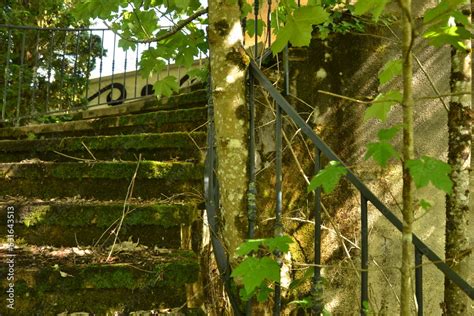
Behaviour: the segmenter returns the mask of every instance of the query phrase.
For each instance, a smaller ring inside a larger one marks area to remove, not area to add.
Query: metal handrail
[[[140,55],[146,49],[156,44],[137,44],[134,50],[119,51],[118,46],[120,36],[107,28],[90,28],[46,27],[0,24],[0,36],[4,43],[0,48],[0,91],[1,113],[0,122],[13,123],[18,126],[33,118],[41,121],[41,117],[59,113],[68,114],[96,106],[115,106],[131,100],[135,100],[154,93],[153,88],[154,81],[169,75],[175,76],[180,87],[187,87],[193,83],[182,67],[173,65],[173,60],[166,60],[165,70],[161,73],[155,73],[144,79],[138,74]],[[196,63],[202,64],[204,53]],[[98,77],[90,80],[92,74]]]
[[[362,257],[361,264],[362,276],[361,297],[361,303],[368,300],[368,273],[367,269],[368,257],[368,248],[367,203],[370,202],[394,226],[402,233],[403,224],[398,218],[344,163],[322,140],[279,92],[265,75],[254,60],[251,60],[249,70],[252,75],[275,101],[278,108],[285,112],[290,120],[309,138],[315,147],[318,153],[322,153],[327,158],[338,162],[347,169],[346,177],[357,189],[361,193],[362,217],[362,236],[361,249]],[[416,294],[418,306],[418,314],[422,315],[423,311],[422,286],[422,256],[426,257],[450,280],[472,299],[474,299],[474,288],[469,284],[454,271],[433,251],[415,234],[413,234],[412,242],[415,247],[415,270]],[[319,273],[320,268],[316,267],[321,263],[317,262],[315,270]],[[281,192],[277,192],[277,196],[281,196]],[[315,225],[320,226],[320,222]]]

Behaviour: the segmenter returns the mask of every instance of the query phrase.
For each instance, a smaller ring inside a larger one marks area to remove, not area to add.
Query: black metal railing
[[[360,297],[360,313],[365,316],[368,312],[366,308],[369,301],[368,265],[369,257],[368,222],[368,203],[372,204],[398,231],[402,233],[403,224],[397,217],[340,159],[322,140],[288,102],[285,98],[273,85],[260,68],[258,63],[253,58],[249,64],[248,78],[249,134],[249,152],[248,229],[248,238],[253,238],[257,215],[256,198],[256,181],[255,158],[256,153],[255,138],[255,118],[256,106],[254,85],[258,83],[263,90],[272,98],[276,105],[275,112],[275,149],[276,153],[275,170],[275,235],[280,235],[282,231],[282,147],[282,113],[310,140],[316,153],[315,158],[315,174],[323,168],[321,161],[322,155],[328,160],[338,162],[347,169],[346,179],[357,189],[360,195],[361,211],[360,220],[361,224]],[[445,277],[450,280],[472,299],[474,299],[474,289],[452,269],[417,236],[413,233],[412,240],[415,250],[415,292],[418,315],[423,315],[423,257],[425,257],[443,273]],[[219,205],[218,182],[215,170],[217,166],[217,159],[214,143],[213,111],[210,105],[209,119],[208,148],[205,173],[206,205],[209,220],[215,217]],[[315,226],[314,243],[314,272],[311,291],[315,304],[311,307],[314,314],[319,315],[323,310],[321,278],[321,236],[322,218],[321,189],[317,188],[315,192],[314,221]],[[215,234],[211,233],[220,272],[224,278],[227,290],[231,288],[230,281],[230,267],[224,248]],[[269,29],[264,33],[268,34],[266,39],[255,39],[253,54],[256,60],[262,60],[270,54],[268,49],[271,45],[271,33]],[[283,84],[283,94],[287,96],[289,92],[288,46],[282,52]],[[282,307],[280,284],[275,284],[275,292],[273,315],[280,315]],[[234,291],[228,292],[235,315],[246,314],[239,307]],[[253,19],[258,20],[259,5],[258,0],[254,4]],[[212,232],[217,232],[219,228],[216,222],[209,223]],[[266,25],[270,26],[270,14],[266,14]],[[248,316],[251,310],[251,301],[246,307]],[[269,13],[273,3],[269,0],[267,9]],[[257,22],[253,34],[257,34]]]
[[[0,98],[2,105],[0,122],[9,122],[18,125],[31,118],[36,118],[55,113],[66,113],[100,105],[118,105],[127,100],[138,99],[153,93],[153,82],[163,76],[172,75],[176,77],[181,87],[191,84],[184,68],[173,66],[173,60],[165,60],[166,68],[163,72],[144,78],[138,73],[141,53],[154,44],[137,44],[135,49],[124,50],[117,45],[121,37],[108,28],[44,28],[28,26],[0,25],[0,40],[3,44],[0,48]]]
[[[362,310],[360,314],[365,314],[364,306],[368,301],[369,296],[368,275],[368,252],[369,248],[368,235],[368,203],[372,204],[398,231],[402,232],[403,224],[391,210],[380,201],[367,187],[315,133],[307,123],[278,91],[260,69],[255,61],[251,61],[250,68],[253,77],[268,94],[272,97],[280,111],[285,113],[287,119],[292,121],[311,142],[317,153],[317,157],[322,154],[329,160],[338,162],[347,169],[346,179],[360,192],[361,210],[361,283],[360,298]],[[474,288],[455,272],[417,236],[413,234],[412,238],[415,249],[415,291],[419,315],[423,315],[423,284],[422,280],[423,268],[423,257],[425,257],[441,271],[445,277],[455,284],[472,299],[474,298]],[[315,239],[315,276],[313,281],[316,287],[319,281],[320,271],[320,246],[321,240],[317,237],[321,235],[316,230]],[[320,230],[321,224],[321,207],[320,192],[318,192],[315,213],[315,228]],[[276,143],[277,156],[276,173],[277,179],[281,178],[282,168],[278,161],[278,151],[283,151],[280,143],[277,138]],[[276,182],[276,194],[278,200],[282,195],[281,181]],[[276,129],[281,131],[281,116],[276,115]],[[321,168],[320,159],[316,158],[316,174]],[[276,218],[282,213],[277,201]]]

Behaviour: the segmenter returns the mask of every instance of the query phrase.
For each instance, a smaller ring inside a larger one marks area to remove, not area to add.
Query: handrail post
[[[16,121],[14,125],[19,126],[20,122],[20,117],[22,94],[23,75],[24,61],[25,54],[26,36],[26,31],[23,31],[21,37],[22,38],[21,45],[19,74],[18,85],[17,105],[16,110]]]
[[[312,298],[313,304],[312,311],[315,316],[321,314],[323,308],[322,296],[321,267],[321,227],[322,223],[321,212],[321,187],[319,187],[314,191],[315,197],[314,220],[315,224],[314,239],[314,271],[312,283]],[[315,170],[314,174],[318,174],[321,169],[321,154],[320,150],[316,147],[315,164]]]
[[[368,292],[368,208],[368,204],[367,200],[361,192],[361,295],[360,299],[361,303],[361,315],[368,315],[368,299],[369,301]]]
[[[290,92],[288,91],[290,90],[289,85],[289,51],[288,44],[287,44],[284,49],[283,52],[283,62],[284,82],[284,96],[288,96]]]
[[[280,106],[276,103],[275,114],[276,118],[275,125],[275,137],[276,165],[276,177],[275,190],[276,195],[275,218],[275,229],[274,236],[280,236],[283,234],[282,219],[281,220],[282,214],[282,122],[281,111]],[[275,283],[275,298],[274,311],[273,315],[276,316],[280,315],[281,311],[281,287],[279,283]],[[280,253],[277,253],[278,260],[280,261]]]
[[[5,120],[6,118],[7,95],[8,91],[9,73],[10,59],[11,50],[12,42],[12,33],[10,28],[8,28],[8,40],[6,56],[6,63],[4,75],[4,90],[3,95],[2,116],[2,120]]]
[[[417,314],[418,316],[422,316],[423,314],[423,281],[422,258],[422,254],[415,246],[415,292],[417,307]]]

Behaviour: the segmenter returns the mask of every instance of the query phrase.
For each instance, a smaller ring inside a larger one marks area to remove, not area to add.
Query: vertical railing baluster
[[[113,44],[112,65],[111,84],[111,91],[110,95],[111,97],[111,101],[114,100],[114,90],[115,86],[114,85],[115,67],[116,59],[115,61],[116,55],[116,45],[117,35],[114,31]],[[112,103],[113,105],[113,102]]]
[[[271,14],[272,4],[272,0],[268,0],[267,2],[268,6],[267,15],[267,19],[266,23],[267,29],[268,47],[269,48],[270,48],[272,44],[271,33],[272,35],[271,26]]]
[[[92,51],[93,53],[92,44],[92,39],[93,33],[92,35],[92,30],[89,30],[89,46],[87,62],[86,78],[85,97],[85,102],[89,102],[86,100],[88,99],[90,78],[91,66],[92,60],[91,62]],[[87,108],[88,107],[88,103],[84,106]]]
[[[61,63],[60,76],[60,90],[58,91],[64,91],[64,78],[65,74],[64,72],[66,64],[66,60],[67,42],[67,32],[64,32],[64,38],[63,45],[62,50],[63,48],[63,55]],[[65,99],[67,98],[70,107],[71,102],[71,99],[67,92],[65,94]],[[68,83],[66,79],[66,86],[68,86]]]
[[[73,100],[71,101],[76,101],[77,103],[77,95],[80,91],[80,89],[78,89],[79,83],[80,85],[79,76],[78,64],[79,54],[79,45],[80,43],[81,31],[79,30],[76,32],[71,32],[71,34],[75,34],[76,33],[76,37],[75,54],[74,52],[75,57],[74,62],[73,83],[72,89],[73,91]],[[67,36],[67,30],[65,35]]]
[[[21,35],[22,41],[21,39],[20,62],[19,72],[18,87],[17,103],[16,110],[16,121],[15,125],[19,127],[20,119],[20,113],[21,109],[20,108],[22,97],[21,98],[22,92],[23,77],[24,59],[25,52],[26,38],[26,30],[24,30]],[[25,115],[27,115],[26,112]]]
[[[127,64],[128,54],[128,50],[126,50],[125,53],[124,69],[123,80],[123,84],[124,90],[123,95],[122,102],[124,102],[127,96],[126,93],[127,89],[126,88],[126,82]]]
[[[137,98],[137,94],[138,78],[139,60],[139,44],[137,44],[136,47],[135,65],[135,70],[134,87],[134,98]]]
[[[278,103],[276,105],[276,126],[275,133],[276,139],[275,143],[276,157],[276,184],[275,188],[276,192],[276,198],[275,221],[275,236],[280,236],[283,234],[282,219],[282,124],[281,109]],[[281,311],[281,288],[280,284],[276,283],[275,286],[275,294],[274,315],[280,315]],[[277,258],[279,255],[277,253]]]
[[[38,80],[37,76],[39,57],[39,47],[40,33],[39,29],[36,29],[35,51],[34,52],[34,64],[32,70],[33,70],[32,75],[32,85],[31,89],[32,91],[30,103],[30,110],[33,115],[37,112],[35,106],[35,101],[36,91],[38,88]]]
[[[361,302],[361,315],[367,315],[368,313],[368,276],[368,205],[367,200],[361,192],[361,294],[360,298]]]
[[[49,110],[49,100],[50,96],[51,80],[51,64],[53,56],[54,50],[54,45],[55,31],[51,31],[51,35],[49,45],[49,55],[47,59],[47,78],[46,93],[45,112],[46,114]]]
[[[288,97],[289,93],[289,52],[288,45],[286,45],[283,51],[283,63],[284,83],[283,95]]]
[[[12,42],[13,42],[12,37],[12,33],[10,28],[8,28],[8,40],[6,56],[6,62],[4,74],[4,91],[3,95],[2,116],[2,120],[6,120],[7,95],[8,93],[8,84],[10,72],[9,66],[10,64],[10,58]]]
[[[314,271],[312,283],[312,289],[313,305],[312,310],[314,315],[319,315],[322,311],[322,294],[321,269],[321,227],[322,223],[321,212],[321,187],[319,187],[314,191],[315,197],[314,220],[315,224],[314,241]],[[320,150],[316,147],[315,164],[315,170],[314,174],[318,174],[321,169],[321,154]]]
[[[102,104],[100,102],[101,96],[101,92],[100,94],[101,88],[102,80],[103,64],[104,46],[104,40],[105,30],[102,30],[101,43],[100,60],[99,73],[98,92],[99,92],[98,99],[98,104]]]
[[[423,281],[422,260],[422,254],[415,246],[415,291],[416,299],[418,310],[417,314],[418,316],[422,316],[423,314]]]

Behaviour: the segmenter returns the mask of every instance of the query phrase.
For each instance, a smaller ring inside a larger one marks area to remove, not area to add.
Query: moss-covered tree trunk
[[[412,283],[413,261],[413,253],[412,236],[414,216],[414,207],[413,203],[414,197],[414,185],[413,180],[405,163],[414,158],[414,143],[413,110],[414,105],[413,96],[413,84],[412,80],[413,62],[411,51],[413,43],[413,33],[411,9],[411,0],[398,0],[402,11],[402,31],[403,35],[402,42],[403,68],[403,99],[402,103],[403,109],[403,207],[402,257],[401,280],[401,302],[400,315],[411,315],[411,301],[413,297]]]
[[[209,0],[209,39],[212,85],[212,90],[215,113],[216,143],[218,160],[218,168],[217,173],[219,182],[222,228],[221,237],[226,245],[231,261],[237,246],[241,243],[245,233],[246,213],[246,194],[248,178],[247,171],[247,121],[245,99],[245,79],[246,57],[243,53],[242,44],[243,37],[240,21],[240,8],[236,0]]]
[[[472,95],[460,93],[471,92],[472,88],[471,70],[471,41],[465,41],[464,45],[469,49],[465,50],[452,48],[451,67],[451,76],[450,83],[452,96],[449,104],[448,121],[448,131],[449,135],[448,146],[448,161],[452,168],[450,177],[453,182],[453,194],[446,197],[446,231],[445,256],[447,263],[462,277],[468,281],[471,272],[469,264],[469,257],[472,253],[469,235],[473,232],[469,230],[468,220],[470,209],[470,175],[472,128],[471,117]],[[469,298],[456,285],[446,278],[444,300],[444,315],[466,315],[468,311]],[[467,6],[462,10],[465,15],[471,16],[470,1],[466,1]]]

